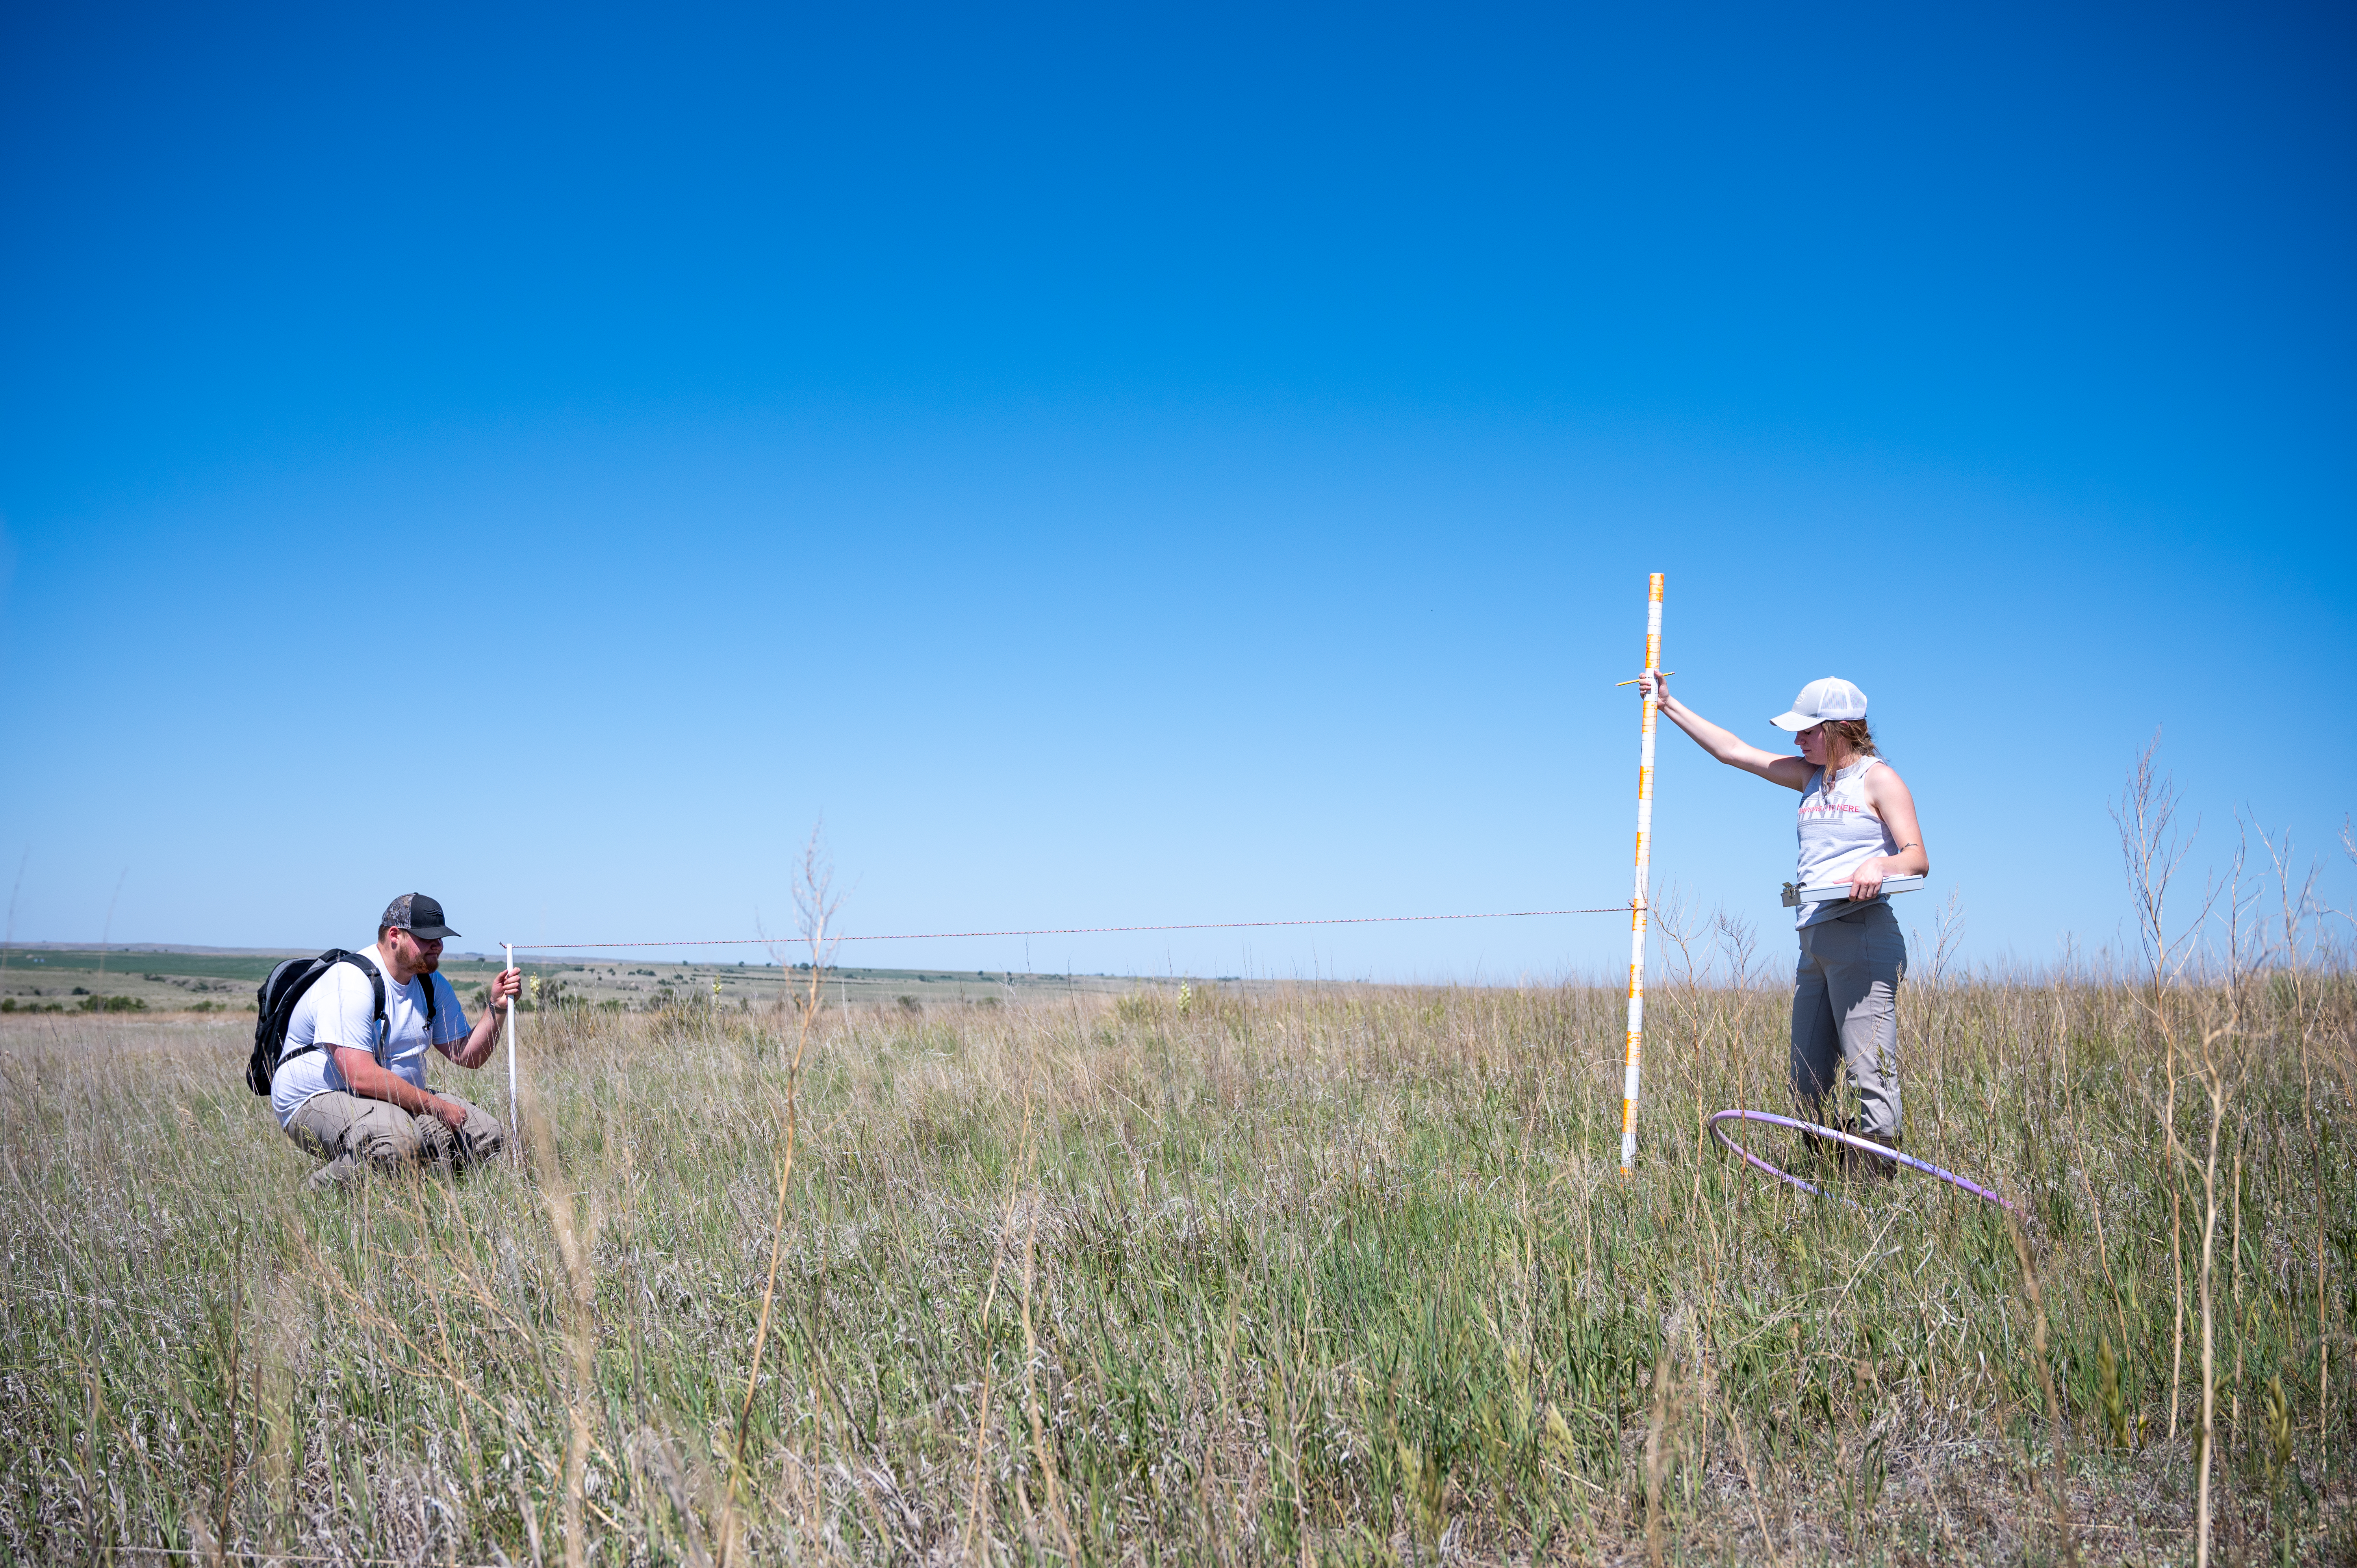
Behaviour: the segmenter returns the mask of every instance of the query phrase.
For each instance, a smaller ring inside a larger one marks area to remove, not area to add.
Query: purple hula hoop
[[[1735,1142],[1719,1124],[1731,1120],[1754,1122],[1794,1130],[1833,1140],[1868,1155],[1886,1158],[1949,1184],[2016,1215],[2019,1209],[1994,1192],[1952,1172],[1876,1142],[1820,1125],[1777,1114],[1741,1109],[1728,1109],[1712,1115],[1706,1123],[1714,1137],[1749,1165],[1770,1176],[1793,1186],[1813,1196],[1824,1196],[1819,1187],[1763,1161]]]

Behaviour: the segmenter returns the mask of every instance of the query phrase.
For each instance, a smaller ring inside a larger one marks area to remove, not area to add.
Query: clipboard
[[[1789,882],[1782,885],[1781,906],[1787,908],[1833,901],[1849,901],[1850,882],[1842,882],[1799,887]],[[1923,875],[1903,875],[1886,878],[1881,885],[1881,896],[1889,896],[1921,889],[1928,878]]]

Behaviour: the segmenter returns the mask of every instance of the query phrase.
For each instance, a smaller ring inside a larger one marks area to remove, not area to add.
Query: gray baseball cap
[[[1779,728],[1796,733],[1824,722],[1865,719],[1868,711],[1867,695],[1851,682],[1828,676],[1807,683],[1795,698],[1792,710],[1770,721]]]
[[[387,906],[380,923],[380,928],[389,927],[409,930],[417,939],[428,940],[460,935],[447,926],[445,913],[437,900],[420,892],[400,896]]]

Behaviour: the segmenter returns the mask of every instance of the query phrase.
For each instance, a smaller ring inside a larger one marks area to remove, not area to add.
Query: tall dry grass
[[[7,1286],[0,1300],[0,1551],[25,1561],[139,1560],[131,1551],[410,1562],[1462,1562],[2191,1561],[2200,1479],[2193,1431],[2169,1431],[2178,1328],[2177,1229],[2199,1227],[2210,1102],[2194,1094],[2156,1127],[2169,1089],[2148,986],[2123,983],[1911,983],[1902,1003],[1908,1149],[2002,1187],[2025,1210],[2019,1252],[2003,1215],[1925,1179],[1842,1186],[1856,1207],[1767,1187],[1708,1146],[1700,1117],[1727,1104],[1782,1105],[1785,994],[1737,925],[1688,939],[1685,972],[1654,992],[1639,1174],[1618,1176],[1620,996],[1605,989],[1151,991],[1115,1003],[813,1016],[781,1223],[780,1112],[801,1021],[723,1014],[535,1013],[523,1064],[544,1123],[531,1163],[307,1197],[305,1163],[240,1083],[237,1025],[95,1017],[12,1019],[0,1038]],[[2344,971],[2279,968],[2159,998],[2183,1022],[2233,1014],[2211,1048],[2236,1087],[2220,1123],[2213,1309],[2212,1538],[2228,1561],[2313,1560],[2357,1543],[2346,1520],[2347,1349],[2357,1257],[2348,1144],[2357,991]]]

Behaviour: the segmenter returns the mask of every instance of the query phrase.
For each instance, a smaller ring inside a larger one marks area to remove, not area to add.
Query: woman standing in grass
[[[1837,1064],[1846,1062],[1861,1104],[1857,1133],[1895,1149],[1900,1140],[1896,993],[1907,962],[1904,940],[1880,887],[1889,876],[1926,875],[1929,867],[1911,795],[1899,774],[1877,755],[1863,692],[1846,681],[1830,677],[1810,682],[1774,725],[1795,735],[1801,757],[1781,756],[1749,745],[1673,698],[1662,675],[1640,681],[1667,715],[1717,760],[1799,792],[1797,885],[1809,887],[1846,880],[1849,897],[1798,906],[1799,955],[1792,1015],[1791,1075],[1795,1098],[1808,1120],[1823,1121],[1818,1106],[1833,1088]],[[1890,1162],[1877,1160],[1881,1174],[1889,1174]]]

